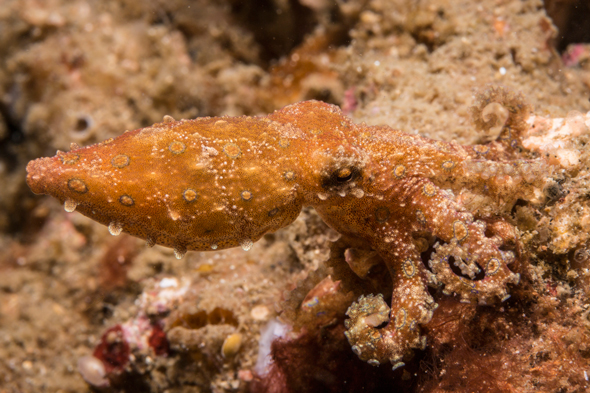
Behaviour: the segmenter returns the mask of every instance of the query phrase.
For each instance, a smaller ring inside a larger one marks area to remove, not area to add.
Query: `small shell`
[[[110,386],[110,382],[106,377],[106,371],[104,365],[101,360],[93,356],[85,356],[78,359],[77,366],[78,370],[80,374],[86,382],[94,387],[101,388],[105,388]]]
[[[242,335],[238,333],[235,333],[228,336],[224,341],[221,350],[222,356],[227,359],[234,356],[239,350],[241,346],[242,340]]]

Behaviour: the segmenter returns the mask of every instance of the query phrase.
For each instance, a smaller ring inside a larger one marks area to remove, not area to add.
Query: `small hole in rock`
[[[73,131],[80,133],[87,131],[92,125],[92,120],[90,117],[86,116],[80,116],[76,121]]]

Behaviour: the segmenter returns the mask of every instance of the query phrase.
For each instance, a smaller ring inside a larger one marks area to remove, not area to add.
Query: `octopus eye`
[[[353,177],[353,173],[351,169],[349,168],[343,168],[338,170],[335,174],[335,178],[338,183],[344,183],[350,181]]]
[[[356,181],[361,177],[362,173],[361,169],[353,165],[346,165],[348,166],[337,167],[339,166],[329,168],[327,172],[322,178],[321,182],[323,189],[347,189],[347,187],[350,187],[351,182]]]

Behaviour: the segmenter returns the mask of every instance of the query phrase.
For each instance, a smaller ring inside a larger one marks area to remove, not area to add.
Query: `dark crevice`
[[[430,271],[432,271],[429,262],[432,257],[433,253],[436,251],[434,247],[434,243],[435,244],[442,240],[438,239],[440,238],[434,237],[432,241],[430,242],[431,244],[427,249],[420,254],[423,265]]]
[[[24,134],[18,122],[11,116],[9,111],[5,105],[0,104],[0,113],[4,122],[7,132],[6,136],[0,140],[0,158],[6,166],[6,171],[11,172],[18,167],[18,162],[16,153],[14,151],[13,147],[24,142]]]
[[[476,282],[474,281],[479,281],[485,278],[485,272],[483,268],[478,264],[476,263],[479,269],[479,273],[478,271],[472,279],[469,275],[463,273],[459,267],[455,264],[455,258],[451,255],[448,260],[448,264],[453,273],[457,276],[466,279],[466,280]],[[466,263],[465,261],[462,262]]]
[[[275,0],[229,0],[227,10],[223,5],[223,12],[229,12],[231,23],[250,33],[254,40],[252,48],[235,48],[236,43],[230,35],[222,34],[216,37],[217,43],[224,49],[229,51],[238,61],[256,64],[267,69],[271,67],[305,42],[307,38],[316,34],[325,35],[328,39],[328,48],[347,45],[352,41],[348,31],[357,23],[361,8],[356,12],[344,12],[336,2],[326,9],[314,10],[304,5],[298,0],[279,1]],[[169,7],[155,8],[149,18],[151,24],[156,25],[174,26],[189,40],[189,51],[194,61],[199,58],[198,50],[191,47],[190,42],[194,37],[208,33],[206,24],[196,22],[184,14],[179,14],[173,5]],[[319,96],[330,94],[325,92],[318,92]],[[212,20],[207,23],[216,23]]]
[[[36,233],[41,229],[47,218],[46,216],[36,214],[34,208],[39,199],[35,198],[23,180],[18,186],[14,193],[4,195],[8,197],[0,202],[0,209],[10,209],[6,222],[2,222],[2,230],[18,237],[19,241],[26,243],[31,241]],[[5,177],[9,176],[17,182],[16,177],[20,178],[20,175],[23,168],[23,152],[27,151],[27,146],[22,144],[26,141],[25,134],[20,123],[10,109],[5,103],[0,103],[0,118],[6,131],[5,135],[0,140],[0,165],[4,166]]]
[[[271,0],[260,0],[256,1],[232,1],[232,13],[245,28],[252,32],[256,41],[261,45],[262,51],[260,55],[263,62],[268,63],[273,59],[277,59],[287,54],[298,45],[302,43],[306,35],[312,32],[317,22],[312,11],[295,0],[288,1],[288,10],[277,9],[275,3]]]
[[[544,0],[546,12],[558,29],[558,33],[554,44],[557,50],[562,53],[567,49],[568,45],[578,43],[590,43],[590,29],[589,25],[590,17],[590,3],[586,0]]]

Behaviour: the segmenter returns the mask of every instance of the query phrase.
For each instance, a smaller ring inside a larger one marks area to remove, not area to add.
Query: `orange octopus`
[[[546,166],[539,160],[519,159],[520,141],[530,109],[519,96],[500,87],[486,89],[473,110],[479,128],[499,127],[500,135],[496,141],[482,145],[466,146],[409,135],[386,126],[355,125],[334,105],[316,101],[299,102],[262,117],[211,117],[177,121],[166,115],[163,122],[87,147],[74,146],[70,152],[58,152],[55,157],[35,159],[27,165],[27,183],[35,194],[50,194],[63,202],[67,212],[75,210],[107,226],[113,236],[123,231],[147,240],[148,244],[172,247],[179,259],[189,250],[213,250],[239,246],[246,250],[265,233],[277,230],[295,221],[303,206],[312,206],[327,224],[346,237],[363,241],[385,261],[394,283],[390,309],[381,295],[362,296],[349,308],[346,335],[355,353],[363,360],[375,365],[390,361],[394,368],[402,366],[403,355],[426,344],[418,326],[429,322],[436,307],[427,286],[444,287],[444,293],[456,293],[462,301],[486,303],[508,299],[506,286],[519,283],[519,276],[507,267],[515,258],[514,252],[500,250],[504,243],[516,240],[513,228],[502,220],[498,226],[484,223],[486,212],[469,211],[461,202],[478,197],[509,206],[536,187]],[[433,245],[429,264],[422,262],[421,253]]]

